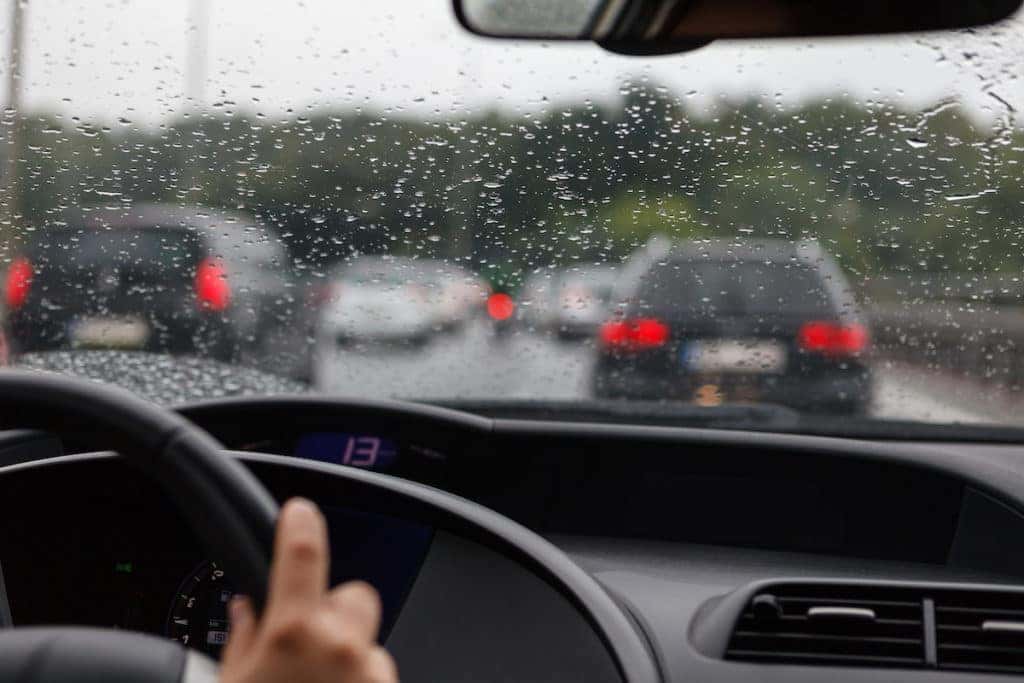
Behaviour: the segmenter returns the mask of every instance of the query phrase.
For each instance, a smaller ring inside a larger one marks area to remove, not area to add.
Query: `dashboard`
[[[31,485],[6,492],[0,507],[5,519],[30,518],[32,523],[10,526],[0,541],[0,554],[12,620],[18,626],[64,624],[101,626],[163,635],[217,657],[228,635],[226,607],[235,590],[230,577],[198,544],[183,518],[167,505],[159,486],[145,480],[125,481],[127,474],[108,465],[103,478],[89,474],[87,487],[79,477],[48,477],[45,497]],[[387,637],[397,617],[399,609],[421,569],[433,536],[432,527],[383,514],[359,511],[322,499],[321,506],[328,523],[332,556],[332,584],[358,578],[371,578],[382,597],[382,637]]]
[[[183,407],[181,413],[214,435],[279,498],[300,494],[315,499],[325,511],[331,532],[332,580],[365,579],[380,589],[384,605],[383,640],[395,654],[406,680],[623,680],[623,664],[608,636],[552,574],[502,541],[519,526],[482,528],[424,501],[440,494],[469,510],[492,510],[550,541],[552,562],[568,561],[594,579],[642,640],[663,681],[815,680],[868,681],[899,680],[951,680],[999,680],[991,676],[1024,669],[1024,637],[1000,632],[993,644],[983,640],[982,621],[967,646],[942,640],[973,625],[943,625],[944,609],[958,615],[975,602],[1024,625],[1024,545],[1014,541],[1024,537],[1024,449],[1015,445],[887,442],[653,427],[632,427],[495,419],[425,405],[304,398],[226,400]],[[164,635],[216,656],[229,628],[222,605],[232,592],[231,579],[193,536],[163,489],[111,454],[56,455],[78,451],[74,433],[59,442],[41,435],[8,433],[0,447],[0,516],[24,521],[0,533],[0,565],[14,625],[67,623],[117,627]],[[824,620],[805,625],[824,628],[810,651],[781,658],[791,633],[779,631],[809,599],[824,612],[857,603],[858,614],[877,613],[879,628],[912,623],[903,661],[820,649],[837,643],[878,644],[868,624]],[[965,646],[971,654],[991,647],[996,659],[964,664]],[[417,495],[415,499],[367,490],[370,481]],[[899,601],[908,613],[890,620],[884,611]],[[767,637],[771,651],[746,647]],[[933,605],[918,622],[919,605]]]
[[[1024,530],[1023,499],[1007,495],[1011,484],[1024,484],[1024,470],[1016,464],[1024,449],[1013,445],[894,443],[722,431],[492,419],[423,405],[370,402],[347,403],[314,399],[247,399],[194,405],[181,411],[233,450],[265,452],[376,471],[435,487],[484,505],[547,537],[617,539],[810,554],[825,557],[885,560],[997,575],[1024,576],[1024,553],[1012,552],[991,529],[993,525]]]
[[[237,454],[278,499],[300,494],[315,500],[326,513],[331,543],[332,580],[363,579],[381,592],[384,616],[382,640],[403,661],[403,681],[565,681],[580,675],[597,682],[622,680],[622,664],[589,610],[580,609],[588,597],[564,581],[574,570],[554,561],[537,564],[538,551],[497,515],[447,502],[441,494],[336,471],[336,467],[307,461],[301,468],[279,456]],[[218,575],[217,558],[199,545],[176,509],[189,502],[169,500],[159,482],[145,480],[131,464],[112,453],[94,453],[11,465],[0,475],[0,513],[23,521],[12,534],[0,534],[0,558],[10,621],[14,626],[83,625],[127,629],[172,638],[217,658],[228,630],[222,605],[231,595],[231,574]]]

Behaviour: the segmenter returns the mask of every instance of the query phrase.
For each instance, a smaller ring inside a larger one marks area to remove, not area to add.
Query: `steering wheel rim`
[[[161,485],[176,502],[184,517],[207,549],[232,575],[235,585],[260,608],[266,596],[278,505],[259,481],[242,465],[221,453],[223,447],[211,436],[182,417],[119,388],[53,374],[3,369],[0,373],[0,429],[31,428],[59,434],[72,434],[100,450],[115,450]],[[53,657],[62,657],[60,647],[5,647],[0,643],[4,656],[42,657],[49,651]],[[79,643],[81,629],[47,629],[40,643],[64,642]],[[126,632],[98,631],[114,639]],[[96,648],[106,653],[116,652],[116,648]]]
[[[74,681],[78,683],[133,683],[141,680],[150,683],[217,683],[219,670],[215,661],[195,650],[187,650],[176,641],[140,633],[94,628],[64,627],[29,627],[0,632],[0,680],[22,683],[49,683],[53,681]]]

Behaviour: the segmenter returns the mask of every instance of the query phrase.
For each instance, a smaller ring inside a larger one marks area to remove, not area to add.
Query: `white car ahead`
[[[339,346],[357,345],[364,342],[424,345],[437,329],[436,307],[430,303],[430,286],[420,280],[421,270],[412,259],[384,257],[361,257],[336,269],[330,279],[327,295],[320,312],[317,335],[321,343]]]

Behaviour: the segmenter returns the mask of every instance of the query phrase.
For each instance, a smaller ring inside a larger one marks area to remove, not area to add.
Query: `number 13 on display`
[[[366,468],[373,468],[377,463],[381,448],[381,438],[369,436],[350,436],[347,440],[340,464]]]

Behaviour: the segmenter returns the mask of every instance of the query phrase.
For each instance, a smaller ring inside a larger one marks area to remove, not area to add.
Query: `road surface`
[[[586,399],[593,356],[592,342],[563,342],[541,335],[518,330],[503,338],[495,336],[487,322],[478,321],[457,332],[438,336],[422,349],[393,348],[329,349],[316,355],[314,381],[318,390],[341,395],[430,399],[462,398],[543,399]],[[878,361],[875,366],[875,394],[870,412],[877,417],[945,423],[955,422],[1024,424],[1024,401],[1018,404],[1004,399],[985,387],[951,377],[947,372],[927,371],[900,364]]]

